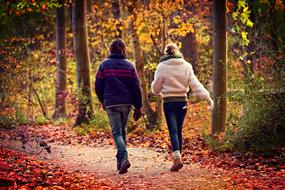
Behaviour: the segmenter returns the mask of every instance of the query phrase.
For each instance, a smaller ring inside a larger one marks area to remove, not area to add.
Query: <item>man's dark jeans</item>
[[[111,127],[113,136],[117,148],[117,152],[116,159],[117,157],[117,162],[121,163],[126,159],[128,158],[128,153],[126,147],[126,130],[130,113],[131,107],[132,106],[126,105],[122,105],[118,106],[114,106],[106,109]]]
[[[182,128],[186,113],[187,113],[187,102],[165,102],[164,105],[164,112],[169,131],[172,148],[173,152],[177,150],[182,150]]]

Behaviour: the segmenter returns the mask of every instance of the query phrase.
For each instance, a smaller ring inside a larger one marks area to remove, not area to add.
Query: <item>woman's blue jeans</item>
[[[177,150],[180,150],[181,153],[182,149],[182,128],[186,113],[187,113],[187,102],[165,102],[163,106],[164,106],[164,112],[169,131],[172,148],[173,152]]]
[[[128,158],[128,153],[126,147],[126,130],[130,113],[131,107],[132,106],[126,105],[122,105],[118,106],[114,106],[106,109],[109,120],[112,130],[112,134],[116,145],[117,151],[117,156],[116,154],[117,162],[121,162],[121,163]]]

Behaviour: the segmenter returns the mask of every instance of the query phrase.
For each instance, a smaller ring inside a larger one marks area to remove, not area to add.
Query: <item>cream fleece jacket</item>
[[[172,96],[181,97],[187,97],[187,92],[189,91],[189,87],[191,87],[194,96],[198,96],[202,99],[209,99],[209,93],[199,81],[195,75],[191,64],[182,58],[171,58],[158,64],[157,69],[154,76],[154,79],[151,85],[152,92],[156,95],[162,93],[163,97],[174,97]]]

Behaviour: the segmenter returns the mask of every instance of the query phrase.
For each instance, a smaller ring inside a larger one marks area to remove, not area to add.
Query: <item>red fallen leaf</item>
[[[41,174],[42,172],[42,170],[40,169],[35,169],[34,168],[33,173],[37,174]]]
[[[35,187],[37,183],[36,181],[33,181],[30,183],[30,187]]]
[[[52,189],[57,190],[65,190],[65,188],[61,186],[52,186]]]
[[[17,181],[22,181],[23,179],[23,177],[21,176],[17,176]]]
[[[11,165],[4,162],[0,161],[0,168],[5,169],[3,170],[7,170],[11,169]]]

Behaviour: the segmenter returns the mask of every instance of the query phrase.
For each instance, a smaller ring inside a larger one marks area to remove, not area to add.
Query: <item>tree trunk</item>
[[[146,115],[147,119],[147,125],[148,129],[153,129],[155,128],[156,120],[156,115],[152,109],[151,108],[149,102],[147,90],[147,83],[144,72],[144,65],[141,47],[140,46],[138,34],[136,32],[134,24],[134,20],[131,20],[130,23],[130,28],[132,43],[133,45],[134,55],[136,62],[136,66],[139,76],[141,84],[142,94],[142,101],[143,111]]]
[[[198,68],[198,54],[197,47],[198,45],[195,32],[196,32],[194,25],[193,26],[194,32],[189,32],[186,36],[182,37],[181,41],[182,43],[181,51],[184,57],[193,67],[194,73],[197,74]],[[198,15],[197,14],[197,13],[194,6],[193,5],[192,6],[193,2],[185,0],[184,1],[184,9],[188,11],[193,17]]]
[[[156,111],[156,127],[157,129],[161,129],[162,125],[163,106],[163,99],[159,96],[157,96],[157,99],[156,104],[157,102]],[[163,18],[162,25],[161,36],[162,44],[162,48],[161,46],[162,51],[160,52],[164,52],[165,46],[166,48],[167,43],[168,35],[167,37],[168,32],[168,28],[166,23],[167,21],[167,16],[166,18],[162,12]]]
[[[189,32],[186,36],[182,38],[182,46],[181,51],[184,57],[193,67],[195,74],[197,74],[198,57],[197,46],[197,42],[196,38],[195,33]]]
[[[44,103],[40,98],[39,95],[36,90],[32,87],[32,91],[37,99],[41,108],[43,114],[45,118],[48,118],[48,115],[46,107]]]
[[[226,100],[227,82],[226,59],[227,61],[226,52],[227,49],[226,44],[227,40],[226,39],[226,0],[213,0],[213,18],[214,22],[213,45],[213,51],[214,49],[213,56],[213,84],[214,100],[215,104],[212,115],[212,134],[224,131],[226,123]]]
[[[119,1],[120,0],[112,0],[112,7],[113,15],[117,22],[121,17],[120,6]],[[115,34],[115,37],[118,38],[122,38],[122,30],[120,29],[121,23],[117,23],[116,26],[116,30],[117,30]]]
[[[68,18],[69,22],[69,32],[73,32],[72,19],[72,14],[73,10],[72,12],[73,8],[73,5],[71,4],[69,8],[68,6],[68,12],[69,20]]]
[[[64,0],[60,0],[59,3],[63,6],[61,7],[56,9],[56,60],[57,58],[56,64],[56,68],[57,72],[56,77],[56,84],[55,105],[55,111],[52,118],[56,119],[67,116],[66,115],[66,107],[65,103],[66,91],[66,61],[65,48],[66,44],[65,29],[65,12],[63,2],[64,4]]]
[[[74,47],[76,63],[77,88],[78,94],[78,112],[76,120],[73,126],[77,126],[83,123],[89,123],[93,116],[93,111],[91,95],[90,75],[90,71],[89,64],[90,64],[88,47],[87,38],[86,15],[86,0],[75,0],[75,3],[73,9],[72,19],[73,23],[74,41]]]

